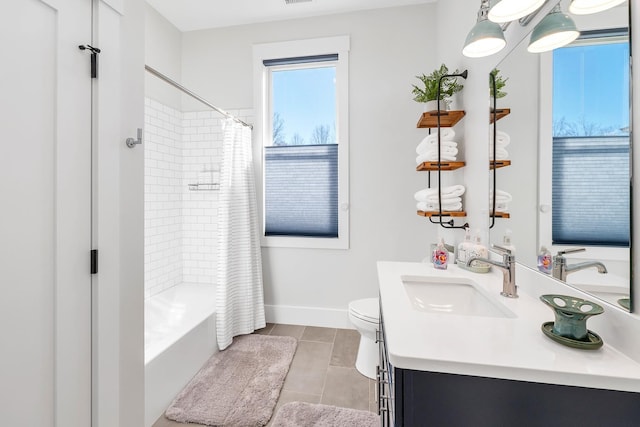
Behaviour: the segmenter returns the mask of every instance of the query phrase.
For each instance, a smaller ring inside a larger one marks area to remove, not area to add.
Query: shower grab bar
[[[160,72],[149,66],[145,64],[145,70],[169,84],[175,87],[180,90],[186,94],[203,103],[219,113],[243,125],[253,129],[252,125],[245,122],[218,107],[217,107],[206,100]]]

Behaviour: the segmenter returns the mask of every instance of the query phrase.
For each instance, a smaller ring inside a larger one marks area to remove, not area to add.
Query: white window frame
[[[332,37],[253,45],[254,103],[255,107],[254,140],[254,162],[256,169],[256,176],[259,213],[261,220],[260,232],[262,247],[318,248],[325,249],[349,249],[349,147],[348,76],[350,40],[349,36]],[[338,145],[338,238],[286,236],[265,236],[264,189],[264,142],[271,140],[272,134],[270,112],[270,87],[269,68],[264,66],[263,60],[338,54],[338,60],[334,63],[336,68],[336,141]]]

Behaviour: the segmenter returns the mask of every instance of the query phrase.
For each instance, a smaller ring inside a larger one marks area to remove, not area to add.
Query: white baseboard
[[[349,320],[347,310],[312,307],[294,306],[272,305],[265,305],[265,311],[266,321],[270,323],[288,324],[299,325],[348,329],[355,329]]]

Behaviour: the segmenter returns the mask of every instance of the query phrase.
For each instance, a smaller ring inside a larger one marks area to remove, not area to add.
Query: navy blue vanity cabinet
[[[594,427],[640,427],[640,393],[618,391],[510,380],[404,369],[393,367],[388,361],[383,318],[381,313],[378,338],[380,351],[378,390],[378,402],[383,426],[408,427]]]

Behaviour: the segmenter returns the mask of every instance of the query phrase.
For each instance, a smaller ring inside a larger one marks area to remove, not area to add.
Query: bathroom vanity
[[[640,364],[607,343],[607,335],[602,336],[605,345],[597,350],[579,350],[556,343],[542,333],[540,325],[553,319],[553,312],[539,300],[535,292],[520,290],[520,298],[512,299],[500,296],[503,276],[498,271],[478,275],[451,265],[448,270],[434,270],[430,264],[416,263],[378,262],[380,292],[381,318],[378,340],[380,345],[380,365],[378,369],[378,394],[382,424],[388,426],[580,426],[631,426],[640,424]]]

